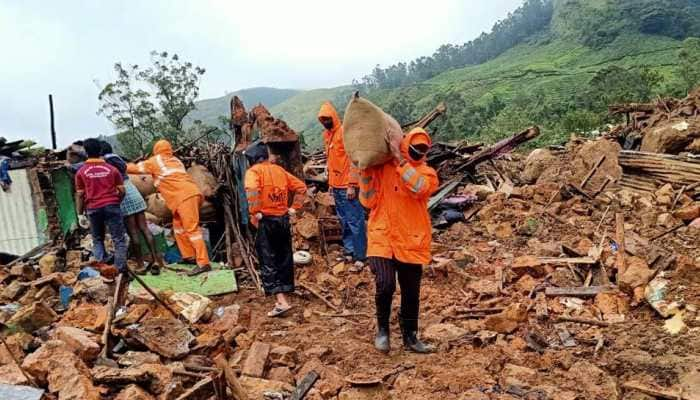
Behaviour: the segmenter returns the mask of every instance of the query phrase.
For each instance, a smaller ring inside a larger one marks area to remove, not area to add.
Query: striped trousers
[[[401,301],[400,318],[406,320],[413,321],[417,321],[419,313],[420,293],[420,289],[422,273],[422,265],[403,263],[395,259],[390,259],[379,257],[368,257],[369,267],[375,276],[375,299],[377,315],[378,319],[384,319],[388,320],[390,318],[393,295],[396,289],[397,276],[401,291]]]

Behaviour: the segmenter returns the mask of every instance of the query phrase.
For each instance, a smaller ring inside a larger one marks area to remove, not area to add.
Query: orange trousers
[[[196,262],[198,266],[205,266],[210,264],[207,248],[199,224],[199,208],[202,202],[201,196],[193,196],[183,201],[173,213],[173,227],[177,244],[183,259],[187,259],[196,258]]]

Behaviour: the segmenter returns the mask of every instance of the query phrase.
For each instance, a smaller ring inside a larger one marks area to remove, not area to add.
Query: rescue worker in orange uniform
[[[153,156],[147,160],[136,164],[130,163],[127,167],[127,173],[132,174],[152,175],[155,186],[173,215],[173,227],[178,248],[185,262],[191,263],[196,262],[197,267],[188,274],[194,275],[211,270],[207,247],[199,225],[199,209],[203,201],[203,197],[192,178],[186,171],[182,162],[174,156],[171,144],[165,140],[158,140],[153,147]]]
[[[257,227],[256,246],[263,287],[266,295],[276,297],[276,304],[267,316],[274,317],[283,316],[291,307],[285,295],[294,291],[294,276],[291,227],[290,219],[302,206],[307,188],[303,181],[286,171],[276,163],[278,157],[268,149],[269,155],[265,154],[256,157],[255,164],[246,171],[244,183],[251,222]],[[289,192],[294,192],[293,204],[289,207]]]
[[[432,225],[427,206],[429,198],[438,187],[439,183],[436,171],[426,164],[425,157],[432,143],[428,134],[422,128],[415,128],[403,138],[399,149],[393,150],[394,159],[382,165],[368,168],[360,172],[360,201],[370,212],[368,227],[368,260],[371,270],[375,274],[377,327],[375,346],[378,350],[387,353],[390,349],[389,325],[393,295],[395,291],[397,275],[401,290],[401,304],[399,319],[404,346],[408,350],[420,353],[426,353],[431,351],[417,336],[422,265],[428,264],[431,260]]]
[[[363,268],[366,257],[366,250],[367,246],[365,213],[357,197],[359,170],[351,162],[345,150],[342,124],[332,103],[326,102],[321,105],[318,115],[319,122],[327,129],[323,132],[324,145],[327,156],[328,184],[335,201],[336,212],[341,221],[343,233],[343,244],[345,256],[355,262],[350,271],[357,272]]]

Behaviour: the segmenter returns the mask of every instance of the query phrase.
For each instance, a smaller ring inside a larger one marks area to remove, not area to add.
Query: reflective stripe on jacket
[[[292,208],[298,209],[303,206],[304,197],[307,189],[303,181],[284,170],[281,166],[266,161],[250,167],[246,172],[245,177],[245,187],[249,210],[249,214],[253,215],[259,212],[266,216],[281,216],[287,214],[289,207],[289,192],[295,192],[293,200]]]
[[[427,208],[428,200],[438,187],[439,183],[435,170],[426,165],[424,159],[419,162],[410,161],[400,165],[394,160],[379,166],[369,168],[362,171],[360,177],[360,190],[359,199],[363,206],[370,209],[368,225],[368,246],[367,255],[386,258],[395,258],[401,262],[415,264],[428,264],[431,260],[432,225]],[[407,148],[413,135],[428,135],[421,129],[415,129],[403,138],[401,149],[404,158],[408,159]]]
[[[127,173],[132,174],[147,174],[152,176],[154,180],[154,184],[158,191],[162,196],[166,204],[171,211],[175,211],[183,201],[195,196],[202,196],[192,177],[187,173],[184,166],[181,161],[174,156],[171,144],[165,140],[160,140],[154,145],[153,152],[153,156],[147,160],[136,164],[128,164],[127,169]]]

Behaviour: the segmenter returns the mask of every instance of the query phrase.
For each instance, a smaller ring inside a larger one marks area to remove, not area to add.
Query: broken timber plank
[[[446,112],[447,108],[444,102],[440,102],[436,107],[427,114],[417,121],[415,121],[401,127],[405,131],[409,131],[414,128],[419,127],[424,129],[436,119],[440,116]]]
[[[585,264],[589,265],[598,263],[597,261],[590,257],[586,256],[584,257],[571,257],[567,258],[551,257],[537,257],[538,261],[542,264],[555,264],[559,263],[576,264]]]
[[[607,327],[611,325],[610,322],[592,319],[576,317],[562,316],[556,317],[556,322],[569,322],[585,324],[593,325],[603,327]]]
[[[577,287],[550,287],[545,288],[545,295],[551,297],[563,296],[576,297],[593,297],[600,293],[606,292],[612,289],[608,286],[599,286]]]
[[[317,291],[308,285],[300,281],[299,286],[308,291],[316,297],[323,301],[326,305],[337,313],[341,312],[338,308],[324,297]]]
[[[212,377],[206,377],[197,383],[177,398],[176,400],[185,400],[191,398],[208,398],[206,397],[215,391],[213,387],[214,383]]]
[[[214,360],[216,366],[223,371],[227,384],[236,400],[249,400],[250,398],[243,387],[228,363],[223,353],[217,356]]]
[[[606,158],[606,155],[602,155],[585,177],[584,177],[579,185],[579,186],[582,190],[588,182],[595,173]]]
[[[319,374],[315,371],[312,370],[304,376],[302,380],[297,386],[292,393],[290,400],[303,400],[308,392],[319,378]]]
[[[657,109],[656,104],[652,103],[629,103],[625,104],[613,104],[608,106],[608,112],[613,115],[620,114],[625,114],[634,112],[653,113]]]
[[[461,179],[456,179],[449,182],[442,187],[439,192],[434,195],[429,199],[428,206],[428,210],[431,210],[437,206],[440,202],[443,199],[453,191],[460,183]]]
[[[466,160],[455,172],[460,172],[471,169],[480,163],[493,158],[510,151],[519,145],[536,137],[541,133],[537,126],[533,126],[508,138],[504,139],[484,150]]]
[[[622,384],[623,389],[638,391],[643,393],[649,395],[659,398],[673,400],[692,400],[692,398],[684,395],[681,390],[677,390],[657,389],[639,382],[629,381]]]
[[[649,240],[650,242],[656,240],[685,226],[685,223],[682,223],[682,222],[677,225],[655,236]]]
[[[615,216],[616,218],[616,239],[618,247],[617,254],[616,263],[617,273],[618,279],[625,271],[625,245],[624,222],[624,218],[623,214],[618,212]]]

